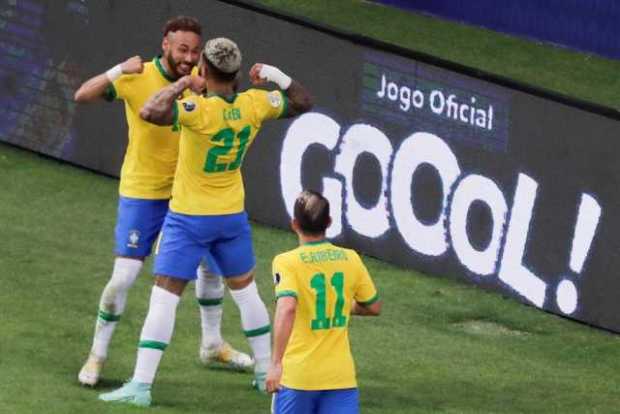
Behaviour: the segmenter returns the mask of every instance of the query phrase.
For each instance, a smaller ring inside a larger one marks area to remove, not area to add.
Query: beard
[[[168,65],[173,73],[170,74],[177,79],[190,74],[193,66],[191,64],[187,66],[187,69],[183,69],[187,62],[181,61],[176,61],[172,55],[172,52],[164,56],[167,61]]]

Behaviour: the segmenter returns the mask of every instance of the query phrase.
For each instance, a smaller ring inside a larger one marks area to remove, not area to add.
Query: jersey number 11
[[[331,278],[331,285],[336,292],[337,297],[335,307],[335,313],[334,317],[330,319],[326,314],[326,279],[324,273],[318,273],[313,276],[310,282],[311,287],[316,291],[316,318],[311,321],[311,330],[317,330],[344,327],[346,324],[347,318],[344,316],[343,311],[345,301],[344,296],[344,274],[341,272],[335,272]]]

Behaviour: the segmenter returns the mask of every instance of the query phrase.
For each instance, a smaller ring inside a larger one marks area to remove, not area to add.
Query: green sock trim
[[[270,332],[271,328],[270,324],[265,326],[257,329],[246,331],[244,331],[245,336],[249,338],[250,337],[254,337],[262,335]]]
[[[168,344],[162,342],[156,341],[140,341],[138,347],[141,348],[157,349],[158,350],[164,351],[168,345]]]
[[[201,306],[214,306],[221,305],[223,302],[223,298],[210,299],[206,299],[198,298],[198,301]]]
[[[120,320],[121,316],[122,315],[116,315],[106,312],[102,310],[99,310],[98,315],[99,318],[105,321],[112,322],[116,322]]]

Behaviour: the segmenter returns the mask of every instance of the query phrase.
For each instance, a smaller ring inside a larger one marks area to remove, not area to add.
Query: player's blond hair
[[[242,59],[241,51],[235,42],[227,38],[219,37],[207,41],[203,49],[203,59],[205,59],[210,71],[218,78],[222,80],[229,81],[234,80],[235,76],[241,67]]]

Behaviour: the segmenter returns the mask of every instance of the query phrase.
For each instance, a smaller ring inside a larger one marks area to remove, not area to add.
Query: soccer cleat
[[[150,384],[136,382],[132,380],[123,385],[122,387],[112,392],[100,394],[98,398],[102,401],[124,403],[141,407],[149,407],[151,403],[151,394],[150,390],[151,386]]]
[[[90,386],[94,386],[98,383],[99,379],[105,360],[105,359],[97,357],[91,353],[87,360],[81,369],[78,375],[78,380],[80,384]]]
[[[221,363],[233,369],[243,371],[251,369],[254,365],[254,360],[248,355],[235,349],[226,342],[222,342],[220,345],[212,347],[200,346],[199,356],[201,361],[204,365],[211,365],[214,363]]]
[[[258,371],[260,372],[255,372],[255,377],[252,381],[252,387],[258,391],[262,393],[266,393],[266,378],[267,374],[266,372],[262,372]]]

